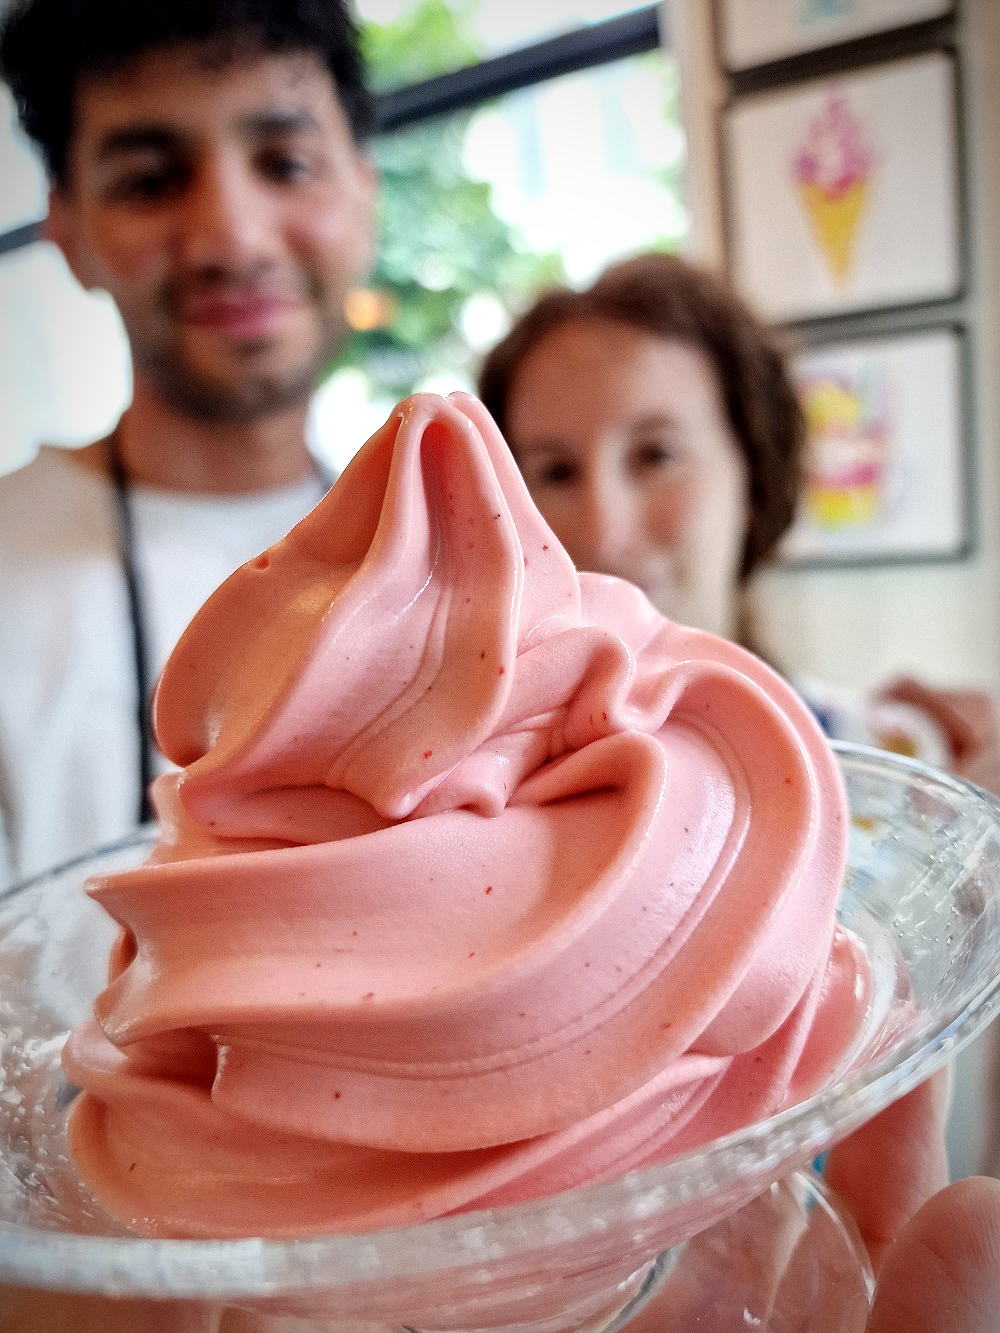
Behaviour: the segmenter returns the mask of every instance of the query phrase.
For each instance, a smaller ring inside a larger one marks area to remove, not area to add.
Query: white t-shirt
[[[0,884],[35,873],[125,834],[135,824],[140,776],[132,631],[122,564],[116,499],[110,482],[80,465],[69,451],[45,447],[32,463],[0,481]],[[184,627],[204,600],[231,572],[283,536],[322,496],[324,485],[317,476],[280,491],[244,496],[203,496],[139,487],[129,493],[151,676],[155,679]]]

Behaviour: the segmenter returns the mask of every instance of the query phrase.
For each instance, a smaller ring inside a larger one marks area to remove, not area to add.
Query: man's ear
[[[49,191],[48,214],[42,224],[43,237],[57,246],[62,253],[73,275],[84,288],[90,290],[95,285],[88,278],[81,265],[74,222],[72,202],[60,188],[54,187]]]

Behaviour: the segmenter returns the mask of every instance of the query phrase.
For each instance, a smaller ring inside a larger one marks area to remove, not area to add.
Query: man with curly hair
[[[28,874],[122,834],[148,810],[141,800],[157,762],[145,728],[148,695],[163,662],[190,616],[227,573],[278,538],[321,497],[325,483],[306,449],[304,429],[310,393],[343,339],[345,295],[371,267],[375,174],[364,147],[372,116],[353,22],[338,0],[30,0],[11,14],[0,42],[0,72],[13,91],[23,126],[40,149],[52,182],[47,231],[84,287],[105,289],[115,299],[129,337],[134,370],[133,400],[111,435],[77,451],[44,448],[31,464],[0,482],[0,661],[0,878]]]

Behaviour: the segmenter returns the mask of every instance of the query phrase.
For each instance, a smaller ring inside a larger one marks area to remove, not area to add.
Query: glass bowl
[[[714,1301],[711,1328],[781,1327],[780,1304],[819,1298],[830,1275],[836,1273],[845,1329],[862,1327],[851,1310],[867,1305],[872,1279],[852,1225],[805,1164],[933,1072],[990,1021],[1000,1001],[1000,804],[972,785],[882,751],[836,746],[848,793],[852,823],[847,872],[838,905],[839,918],[865,943],[874,971],[874,995],[862,1037],[848,1064],[808,1101],[657,1167],[529,1203],[450,1217],[408,1228],[298,1240],[185,1241],[137,1239],[104,1214],[77,1179],[65,1151],[65,1118],[73,1093],[61,1075],[59,1057],[68,1027],[85,1015],[102,984],[113,925],[82,891],[86,877],[139,862],[156,836],[144,828],[122,843],[12,889],[0,899],[0,1282],[14,1287],[112,1296],[123,1321],[132,1301],[176,1301],[174,1329],[323,1329],[338,1333],[511,1329],[547,1333],[618,1328],[662,1287],[661,1301]],[[734,1323],[721,1312],[731,1297]]]

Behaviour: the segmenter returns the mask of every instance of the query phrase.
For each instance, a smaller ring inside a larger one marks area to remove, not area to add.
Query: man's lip
[[[288,312],[298,304],[288,295],[273,293],[248,293],[237,295],[225,295],[217,294],[193,297],[184,302],[181,309],[181,320],[188,325],[221,331],[237,337],[259,337],[275,332],[283,322]]]

